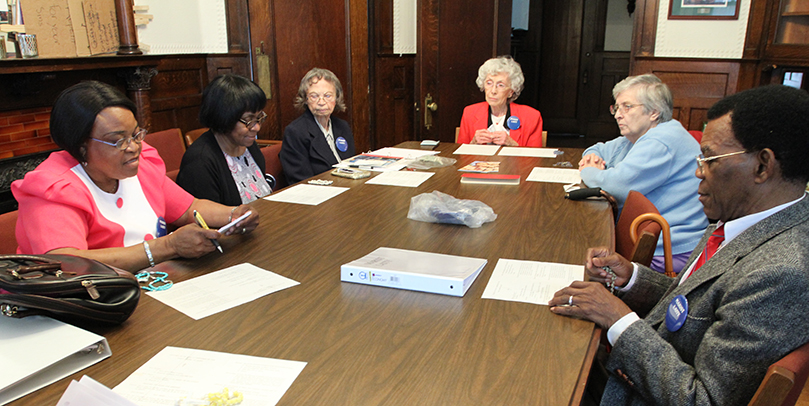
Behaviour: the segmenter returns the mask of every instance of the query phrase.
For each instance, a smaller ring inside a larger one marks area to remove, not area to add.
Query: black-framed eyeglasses
[[[122,151],[125,151],[130,145],[133,141],[140,144],[145,137],[148,132],[146,129],[140,128],[134,133],[130,137],[125,137],[120,139],[114,143],[91,137],[91,140],[111,146],[113,146]]]
[[[625,114],[630,110],[635,107],[641,106],[644,104],[632,104],[625,103],[621,104],[614,104],[609,106],[609,110],[611,115],[615,115],[619,110],[624,114]]]
[[[252,130],[256,125],[260,125],[266,120],[268,116],[265,112],[261,111],[256,117],[250,120],[249,121],[242,118],[241,117],[238,121],[242,123],[250,130]]]
[[[709,157],[705,157],[701,154],[696,156],[696,159],[700,172],[702,172],[704,167],[705,162],[709,162],[717,159],[731,156],[736,155],[747,153],[749,151],[740,150],[742,151],[737,151],[733,152]]]

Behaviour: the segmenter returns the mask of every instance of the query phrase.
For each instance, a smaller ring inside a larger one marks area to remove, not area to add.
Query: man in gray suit
[[[673,279],[631,262],[603,247],[588,250],[585,266],[591,282],[576,282],[556,293],[550,303],[552,313],[591,320],[607,330],[612,350],[604,366],[609,375],[600,404],[605,405],[747,405],[770,365],[809,340],[809,199],[805,191],[809,175],[809,93],[783,86],[766,86],[745,91],[721,100],[708,111],[709,122],[701,143],[702,155],[698,157],[699,198],[708,218],[718,222],[710,225],[679,276]],[[604,286],[614,280],[617,298]]]

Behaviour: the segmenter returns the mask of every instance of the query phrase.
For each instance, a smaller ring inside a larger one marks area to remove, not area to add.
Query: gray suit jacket
[[[601,405],[746,405],[758,387],[769,365],[809,340],[809,197],[805,196],[802,200],[752,226],[727,244],[679,287],[679,277],[675,280],[641,266],[635,285],[622,296],[623,300],[644,319],[629,326],[616,342],[605,366],[611,373]],[[686,323],[676,332],[669,332],[664,321],[668,305],[675,295],[684,295],[688,301],[688,313]],[[715,225],[708,229],[689,260],[689,265],[702,250]]]

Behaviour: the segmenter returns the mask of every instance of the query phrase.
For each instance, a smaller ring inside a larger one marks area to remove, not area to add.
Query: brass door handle
[[[432,95],[428,93],[425,99],[424,123],[427,130],[429,130],[432,126],[432,112],[437,111],[438,107],[437,103],[433,101]]]

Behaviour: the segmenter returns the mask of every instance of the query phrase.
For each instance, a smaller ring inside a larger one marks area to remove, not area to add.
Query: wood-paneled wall
[[[659,2],[655,0],[637,0],[636,5],[634,34],[630,65],[630,75],[654,73],[671,88],[674,98],[674,118],[679,120],[687,130],[702,130],[706,117],[707,110],[718,100],[728,95],[756,86],[761,76],[760,63],[764,41],[762,37],[767,30],[764,4],[767,0],[751,0],[750,19],[748,23],[748,32],[742,59],[727,60],[723,59],[693,58],[666,58],[654,57]]]
[[[681,122],[687,130],[702,130],[706,119],[707,110],[716,102],[726,96],[737,92],[739,84],[740,62],[733,61],[700,60],[664,58],[636,58],[632,74],[653,73],[669,86],[674,97],[674,106],[673,117]]]

